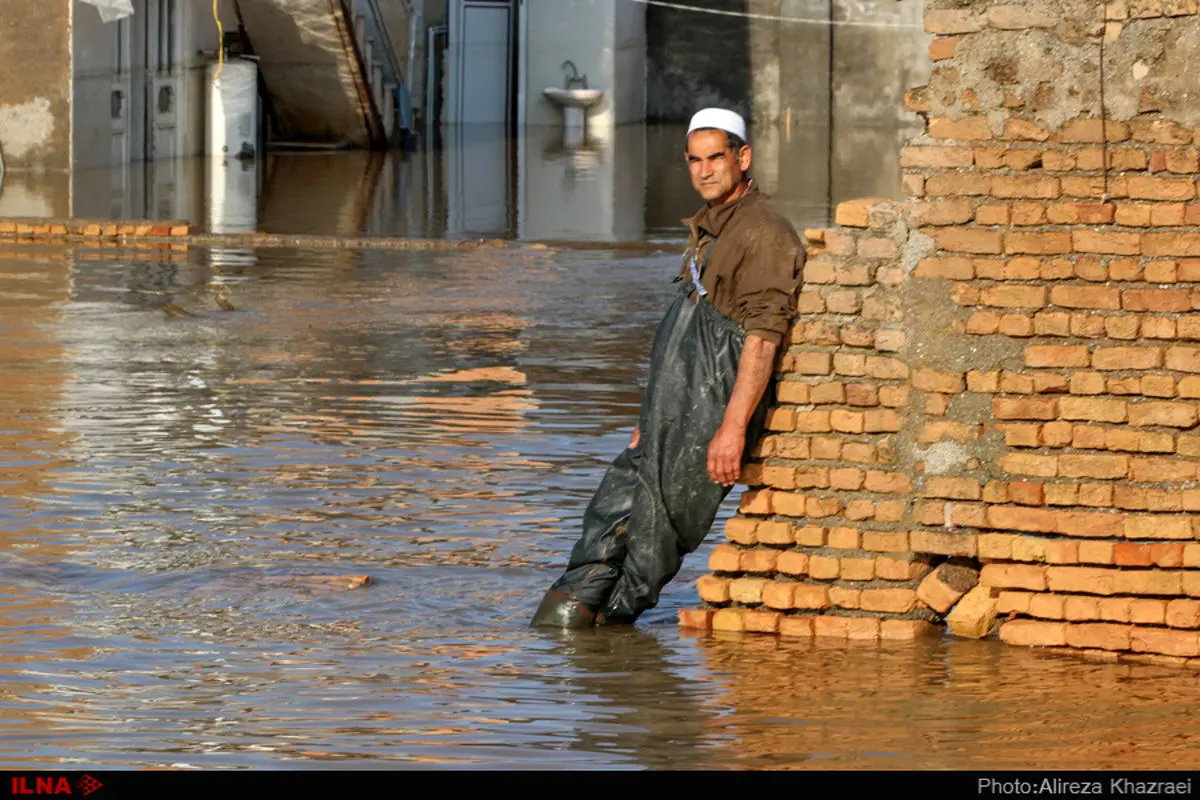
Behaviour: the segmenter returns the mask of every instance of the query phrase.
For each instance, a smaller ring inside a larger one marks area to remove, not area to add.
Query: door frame
[[[505,89],[506,95],[504,123],[509,126],[513,124],[512,108],[512,86],[517,64],[513,50],[514,43],[515,15],[520,12],[517,0],[448,0],[448,55],[447,59],[448,89],[443,116],[445,122],[451,124],[461,124],[463,120],[462,106],[464,98],[462,77],[464,73],[463,64],[466,52],[463,42],[466,9],[471,7],[484,8],[504,8],[507,12],[506,36],[507,40],[507,51]]]

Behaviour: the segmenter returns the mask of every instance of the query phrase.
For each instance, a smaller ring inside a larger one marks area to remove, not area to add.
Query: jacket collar
[[[701,229],[712,236],[719,237],[724,229],[740,209],[746,206],[751,205],[761,200],[761,195],[753,179],[751,179],[744,193],[736,200],[716,206],[706,204],[693,216],[683,219],[682,223],[688,226],[694,239],[699,239]]]

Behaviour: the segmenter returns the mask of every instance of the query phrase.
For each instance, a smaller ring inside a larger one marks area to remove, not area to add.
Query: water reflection
[[[590,138],[577,147],[566,145],[559,127],[530,127],[516,140],[507,136],[502,125],[451,125],[423,150],[411,153],[330,152],[274,153],[257,162],[192,159],[75,172],[69,200],[52,185],[16,181],[0,191],[0,208],[6,215],[39,216],[70,211],[79,217],[181,218],[216,232],[263,231],[276,233],[631,242],[681,236],[680,218],[694,212],[697,202],[682,157],[686,126],[673,124],[619,126],[611,136]],[[830,223],[830,209],[839,201],[866,196],[901,196],[898,156],[902,142],[918,131],[918,124],[894,122],[841,127],[833,140],[827,127],[818,124],[752,127],[751,140],[755,153],[754,176],[797,227],[825,226]]]
[[[675,254],[561,251],[514,246],[455,252],[260,251],[236,267],[203,250],[167,260],[8,248],[0,260],[0,739],[0,763],[239,768],[306,766],[607,767],[964,767],[1175,766],[1200,735],[1187,710],[1200,700],[1190,673],[1038,657],[988,641],[859,647],[761,638],[680,636],[674,614],[697,602],[694,588],[716,536],[694,556],[635,629],[559,634],[527,628],[527,619],[576,539],[580,516],[609,460],[626,442],[635,418],[652,332],[670,295]],[[161,310],[168,299],[192,314],[174,318]],[[228,296],[233,312],[214,303],[216,290]],[[357,574],[372,582],[348,589]]]

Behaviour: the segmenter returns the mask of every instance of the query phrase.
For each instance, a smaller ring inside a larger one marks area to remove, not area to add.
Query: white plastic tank
[[[226,60],[223,65],[209,63],[207,71],[208,97],[208,109],[206,129],[207,151],[211,158],[254,158],[258,156],[259,106],[257,88],[257,64],[251,59]]]

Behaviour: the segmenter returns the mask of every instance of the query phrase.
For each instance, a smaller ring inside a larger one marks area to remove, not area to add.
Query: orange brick
[[[1072,647],[1089,648],[1118,651],[1130,649],[1131,626],[1103,623],[1081,623],[1068,625],[1066,632],[1067,644]]]
[[[1140,311],[1175,312],[1189,311],[1191,307],[1191,298],[1188,290],[1180,289],[1175,290],[1167,289],[1127,289],[1121,292],[1122,300],[1122,307],[1127,310]]]
[[[1060,191],[1059,179],[1054,177],[1036,175],[1022,176],[994,176],[991,185],[991,192],[995,197],[1006,198],[1052,198],[1057,197]]]
[[[1118,225],[1137,227],[1146,227],[1150,225],[1152,208],[1151,204],[1137,203],[1123,203],[1115,209],[1114,220]]]
[[[763,465],[761,471],[761,481],[768,486],[781,489],[789,489],[796,488],[795,483],[796,470],[790,467],[767,465]]]
[[[1178,402],[1146,402],[1138,404],[1129,404],[1129,423],[1136,426],[1160,426],[1184,428],[1190,428],[1195,426],[1197,422],[1197,409],[1195,404]]]
[[[1142,239],[1142,252],[1148,256],[1186,256],[1191,257],[1200,256],[1200,233],[1190,232],[1154,232],[1143,234]]]
[[[1033,508],[1014,506],[990,506],[987,510],[988,527],[1029,532],[1055,532],[1057,525],[1057,519],[1056,512],[1039,508]]]
[[[1010,220],[1010,210],[1008,206],[1004,205],[981,205],[975,211],[975,220],[978,225],[1008,225]]]
[[[1037,593],[1030,596],[1027,614],[1031,616],[1047,619],[1064,619],[1065,613],[1065,603],[1067,596],[1062,595]]]
[[[701,600],[711,603],[727,603],[730,599],[729,586],[731,582],[729,578],[707,575],[699,578],[696,585]]]
[[[779,636],[807,638],[813,636],[812,618],[793,615],[783,615],[779,621]]]
[[[1090,363],[1090,355],[1086,346],[1033,345],[1026,348],[1025,353],[1026,365],[1030,367],[1087,367]]]
[[[757,609],[746,609],[743,613],[743,624],[746,631],[765,633],[778,633],[779,623],[782,616],[779,612]]]
[[[1159,570],[1146,570],[1126,571],[1115,571],[1112,577],[1114,593],[1119,594],[1150,595],[1165,596],[1182,594],[1182,574],[1178,572]]]
[[[840,563],[840,571],[839,575],[842,580],[853,581],[868,581],[874,579],[874,558],[841,558]]]
[[[1118,142],[1127,140],[1130,135],[1130,128],[1127,124],[1108,120],[1107,123],[1098,118],[1082,118],[1066,122],[1054,137],[1059,141],[1072,143],[1081,142],[1087,143]]]
[[[725,525],[726,537],[732,541],[745,545],[754,545],[757,541],[755,533],[759,520],[755,518],[737,516],[728,520]]]
[[[867,491],[882,493],[906,493],[912,490],[910,477],[904,472],[888,472],[876,470],[868,470],[866,474],[865,487]]]
[[[1062,622],[1051,622],[1017,619],[1002,623],[999,630],[999,636],[1001,640],[1010,645],[1047,647],[1048,646],[1065,646],[1067,642],[1066,635],[1067,624]]]
[[[786,550],[779,553],[776,565],[776,570],[781,573],[791,575],[804,575],[808,573],[808,567],[809,557],[807,553],[791,550]]]
[[[802,583],[797,583],[794,587],[792,602],[795,609],[824,609],[830,606],[829,588],[825,586]]]
[[[1137,199],[1164,200],[1173,200],[1177,201],[1194,199],[1196,195],[1196,184],[1194,179],[1188,178],[1167,178],[1143,176],[1131,176],[1128,180],[1128,188],[1130,197]]]
[[[1085,202],[1065,202],[1050,205],[1046,212],[1047,220],[1053,224],[1108,224],[1114,222],[1116,207],[1113,203]]]
[[[1044,336],[1069,336],[1069,327],[1070,315],[1064,312],[1040,312],[1034,315],[1034,326],[1036,334]]]
[[[736,573],[740,571],[740,565],[742,549],[732,544],[722,543],[715,546],[711,552],[708,563],[708,568],[716,572]]]
[[[943,117],[935,117],[930,119],[928,125],[928,133],[932,138],[966,140],[981,140],[993,138],[986,116],[975,116],[956,120]]]
[[[1185,224],[1185,205],[1181,203],[1165,203],[1152,206],[1150,220],[1152,226],[1181,226]]]
[[[1000,466],[1004,472],[1017,475],[1027,475],[1039,477],[1055,477],[1058,473],[1058,457],[1019,453],[1011,453],[1001,457]]]
[[[1136,255],[1142,252],[1142,234],[1080,229],[1072,232],[1073,249],[1077,252],[1129,255]]]
[[[679,627],[686,629],[709,630],[712,628],[712,622],[715,611],[710,609],[680,609],[678,615]]]
[[[1068,455],[1059,456],[1059,472],[1064,477],[1087,477],[1111,479],[1128,477],[1129,472],[1129,460],[1127,456],[1121,455]]]
[[[890,409],[874,409],[864,412],[864,430],[868,433],[899,432],[902,427],[902,420],[898,413]]]
[[[975,228],[949,227],[943,227],[932,230],[932,235],[936,242],[938,249],[952,252],[975,253],[1003,253],[1004,233],[999,231]]]
[[[941,257],[939,258],[926,258],[921,260],[916,269],[916,276],[924,278],[940,278],[954,280],[969,280],[974,277],[974,267],[971,259],[959,257]]]
[[[875,552],[904,552],[909,550],[908,534],[904,532],[867,531],[862,534],[862,545],[863,549]]]
[[[1193,631],[1135,627],[1131,632],[1131,649],[1136,652],[1159,653],[1169,655],[1194,657],[1200,654],[1200,637]]]
[[[770,581],[763,587],[762,598],[763,605],[773,609],[789,610],[794,607],[793,600],[797,584],[793,582],[777,581]]]
[[[1200,628],[1200,602],[1193,600],[1175,599],[1167,602],[1164,618],[1165,624],[1173,628],[1182,628],[1193,629]]]
[[[1065,232],[1009,232],[1004,235],[1004,252],[1012,254],[1066,254],[1072,252],[1074,245],[1071,235]]]
[[[933,476],[927,479],[922,496],[952,499],[979,500],[982,493],[978,481],[968,478],[960,478],[941,476]]]
[[[941,168],[954,169],[972,166],[974,159],[972,149],[968,147],[938,146],[907,146],[901,149],[900,162],[901,168],[908,167]],[[864,215],[862,224],[857,227],[866,227]]]
[[[1162,364],[1162,351],[1157,347],[1112,347],[1108,348],[1097,348],[1092,355],[1092,365],[1094,369],[1107,371],[1116,370],[1145,370],[1159,368]]]
[[[729,585],[729,592],[731,601],[746,605],[756,605],[761,603],[763,589],[768,582],[766,578],[756,577],[740,577],[732,580]]]
[[[1114,579],[1119,573],[1114,570],[1092,567],[1052,566],[1046,568],[1046,581],[1050,590],[1057,592],[1103,595],[1114,595]]]
[[[766,574],[775,572],[778,558],[780,551],[770,548],[754,548],[742,552],[740,564],[742,571],[747,573]]]
[[[1050,293],[1050,301],[1055,305],[1067,308],[1111,309],[1115,310],[1121,308],[1121,294],[1118,288],[1104,286],[1054,286]]]
[[[864,589],[860,599],[860,607],[864,610],[868,611],[903,614],[908,612],[915,608],[917,603],[917,594],[913,589],[895,588]]]
[[[711,629],[717,631],[739,632],[746,630],[743,621],[743,613],[748,609],[736,608],[724,608],[716,611],[711,618]]]
[[[764,489],[759,490],[748,490],[743,493],[739,500],[739,512],[745,514],[753,514],[766,515],[771,513],[771,508],[770,501],[771,491]]]

